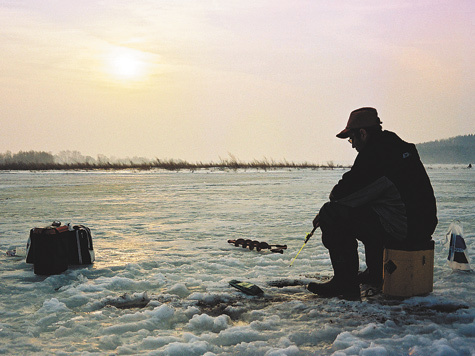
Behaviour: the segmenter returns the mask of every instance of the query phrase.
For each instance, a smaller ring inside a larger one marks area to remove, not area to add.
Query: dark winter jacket
[[[436,209],[436,202],[431,184],[414,144],[408,143],[402,140],[394,133],[387,131],[383,131],[369,137],[367,144],[358,155],[350,171],[344,174],[342,178],[333,189],[330,195],[330,200],[345,205],[353,207],[368,205],[377,213],[384,228],[390,235],[399,240],[414,241],[425,241],[429,240],[437,224]]]

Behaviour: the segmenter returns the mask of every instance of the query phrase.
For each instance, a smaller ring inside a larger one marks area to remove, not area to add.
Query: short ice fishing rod
[[[300,253],[301,252],[308,241],[313,235],[315,231],[318,226],[315,226],[311,232],[307,234],[306,238],[304,243],[296,255],[292,260],[289,266],[290,268]]]

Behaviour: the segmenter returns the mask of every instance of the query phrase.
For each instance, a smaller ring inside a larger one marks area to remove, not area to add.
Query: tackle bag
[[[54,222],[52,225],[44,228],[33,228],[30,232],[30,236],[27,245],[27,252],[26,263],[34,263],[34,268],[35,274],[45,275],[58,274],[66,270],[69,265],[74,265],[91,264],[95,259],[90,229],[82,225],[72,226],[70,224],[62,226],[60,222]]]
[[[64,234],[69,230],[67,226],[62,227],[58,226],[51,226],[44,228],[34,228],[30,230],[30,234],[27,246],[27,252],[26,263],[34,263],[34,273],[38,275],[53,275],[63,273],[68,267],[68,252],[67,241],[64,237]]]
[[[90,230],[88,227],[82,225],[74,226],[72,231],[69,231],[69,234],[65,235],[67,240],[68,248],[68,264],[72,265],[92,264],[95,260],[95,256],[93,248],[92,237]]]

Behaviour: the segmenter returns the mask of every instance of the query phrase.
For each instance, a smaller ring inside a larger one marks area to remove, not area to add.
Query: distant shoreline
[[[125,170],[129,169],[145,171],[155,169],[161,169],[171,171],[190,170],[190,171],[210,169],[225,170],[261,170],[292,169],[324,169],[351,168],[347,165],[341,165],[330,162],[326,164],[300,163],[287,162],[261,161],[244,162],[234,161],[222,161],[218,163],[201,163],[191,163],[184,161],[167,160],[167,161],[158,160],[148,163],[79,163],[23,163],[6,163],[0,164],[0,171],[50,171],[57,170],[61,171],[94,170]]]
[[[314,170],[321,169],[325,170],[342,169],[350,169],[352,165],[334,164],[332,161],[325,164],[283,162],[267,161],[254,161],[250,162],[230,161],[222,161],[218,163],[213,162],[205,163],[191,163],[184,161],[167,160],[167,161],[157,160],[153,162],[143,163],[112,163],[108,162],[96,163],[30,163],[18,162],[0,163],[0,172],[11,171],[112,171],[127,170],[148,171],[153,170],[182,171],[219,170],[217,171],[244,170],[269,171],[283,169],[289,170],[296,169],[309,169]],[[430,164],[423,164],[428,171],[435,168],[452,169],[461,169],[472,168],[471,165],[459,164]]]
[[[126,159],[109,158],[104,155],[98,155],[97,159],[89,156],[83,156],[79,151],[62,151],[58,154],[54,156],[51,152],[39,151],[22,151],[15,153],[8,151],[5,153],[0,153],[0,171],[42,171],[65,170],[122,170],[126,169],[143,170],[161,169],[170,171],[211,169],[226,170],[250,169],[261,170],[290,169],[321,169],[348,168],[348,165],[340,165],[328,160],[326,164],[318,164],[306,162],[296,163],[290,162],[285,159],[278,161],[264,157],[262,160],[255,159],[249,162],[242,161],[230,153],[228,159],[220,158],[219,162],[203,162],[201,161],[193,163],[180,159],[149,159],[142,157],[124,158]]]

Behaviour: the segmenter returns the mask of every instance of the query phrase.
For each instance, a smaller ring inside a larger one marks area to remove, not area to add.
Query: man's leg
[[[329,297],[342,296],[347,299],[358,299],[360,296],[359,284],[357,276],[359,262],[357,248],[357,241],[351,225],[351,209],[347,207],[331,202],[324,204],[319,213],[320,217],[320,227],[322,231],[322,241],[324,245],[329,251],[330,257],[334,271],[334,276],[329,282],[323,283],[310,283],[307,288],[312,292],[325,297]]]
[[[352,224],[355,228],[358,240],[363,242],[365,249],[365,257],[367,269],[359,275],[359,283],[368,284],[378,288],[382,286],[383,278],[383,255],[384,243],[388,238],[388,233],[384,230],[376,213],[370,207],[361,207],[363,208],[353,210],[351,216]]]

